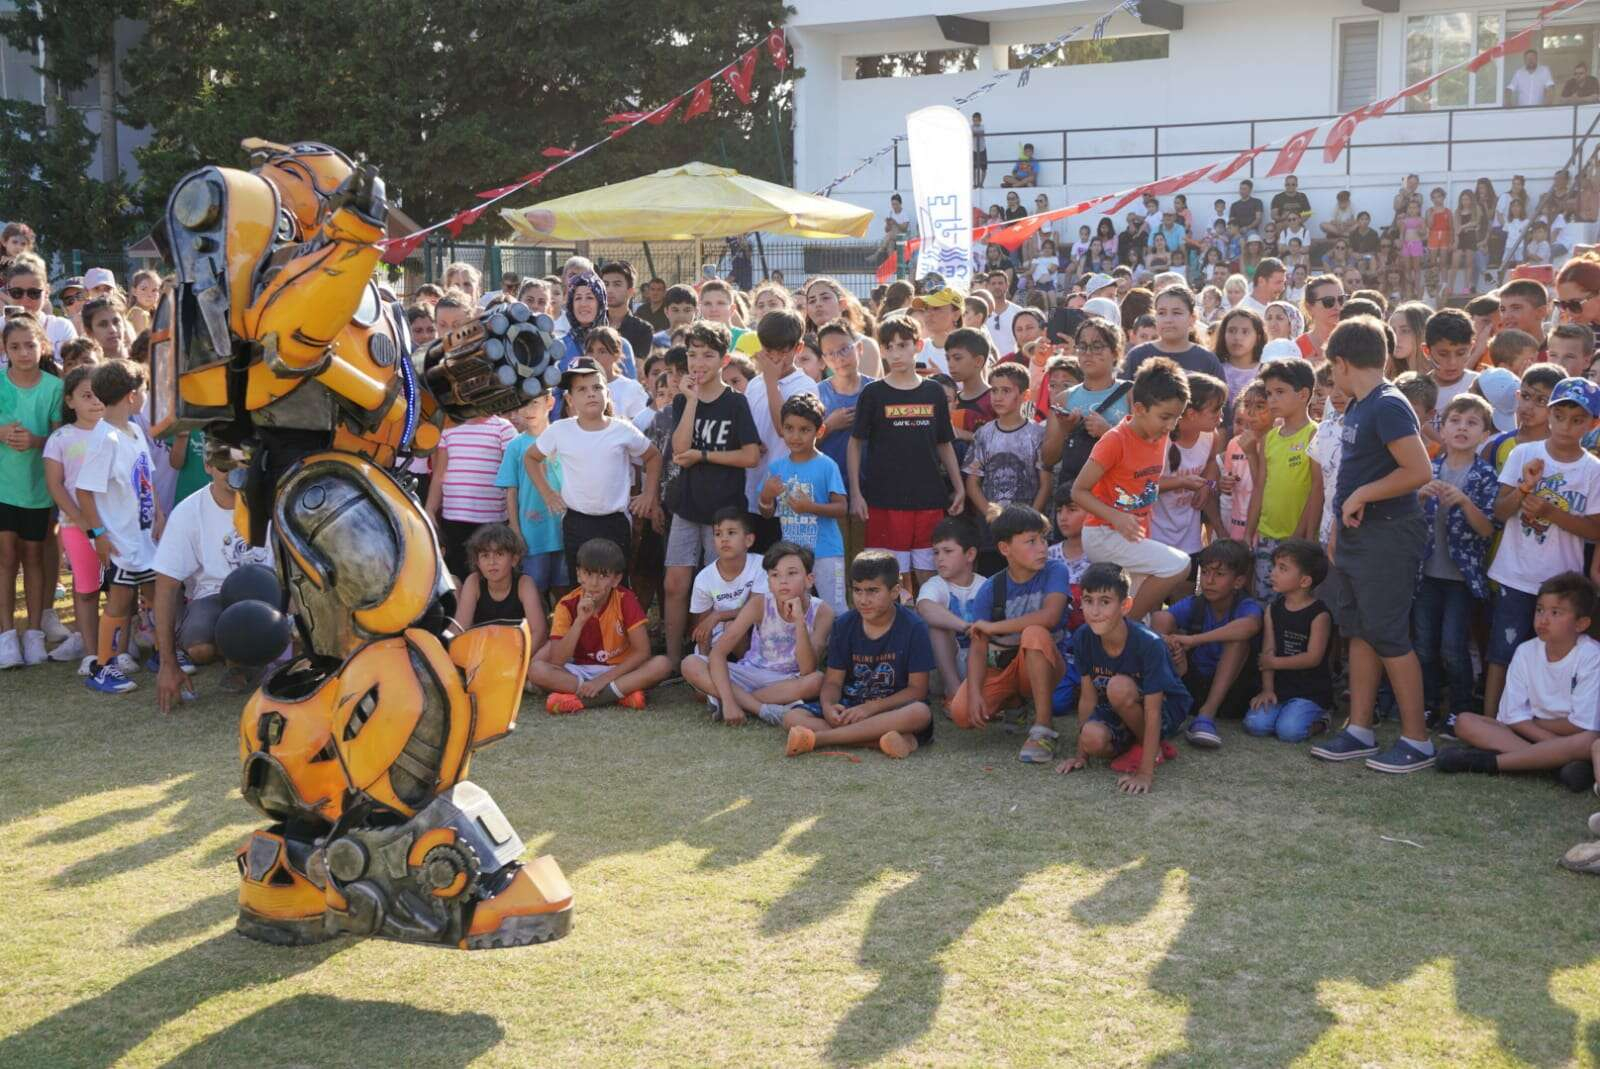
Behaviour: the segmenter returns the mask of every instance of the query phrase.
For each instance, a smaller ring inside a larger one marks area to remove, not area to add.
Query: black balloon
[[[234,570],[223,582],[219,595],[224,608],[245,600],[261,601],[279,609],[284,607],[283,591],[273,568],[258,564],[243,564]]]
[[[290,641],[291,619],[272,605],[262,600],[246,599],[228,606],[219,614],[215,632],[218,649],[228,662],[250,666],[264,666],[282,653]]]

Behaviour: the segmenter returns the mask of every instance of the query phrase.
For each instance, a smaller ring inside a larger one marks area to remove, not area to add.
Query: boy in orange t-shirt
[[[614,703],[637,709],[645,708],[645,691],[661,682],[672,670],[666,656],[651,656],[645,614],[633,592],[619,586],[628,565],[622,548],[607,538],[593,538],[579,546],[576,562],[579,587],[560,600],[553,615],[549,639],[535,655],[528,672],[528,682],[548,690],[547,710],[555,715]]]
[[[1114,563],[1129,573],[1136,591],[1128,617],[1138,620],[1165,603],[1167,597],[1187,579],[1191,563],[1187,553],[1149,538],[1149,516],[1160,491],[1168,439],[1189,401],[1188,379],[1179,365],[1165,357],[1146,360],[1135,375],[1129,417],[1100,437],[1073,485],[1073,500],[1089,514],[1083,532],[1084,553],[1092,563]],[[1208,492],[1199,487],[1197,495]]]

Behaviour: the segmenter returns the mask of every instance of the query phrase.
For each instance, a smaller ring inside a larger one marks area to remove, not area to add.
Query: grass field
[[[875,754],[784,760],[776,730],[712,727],[681,689],[665,691],[644,714],[614,709],[557,720],[529,703],[517,735],[479,756],[474,769],[535,852],[553,852],[577,889],[577,921],[568,939],[545,947],[470,953],[347,939],[304,950],[263,946],[234,935],[234,847],[259,820],[238,797],[234,734],[240,700],[219,694],[214,670],[199,676],[201,699],[166,720],[154,713],[152,680],[122,699],[90,695],[64,665],[0,675],[0,833],[9,930],[1,942],[0,1067],[89,1066],[973,1066],[1600,1065],[1600,882],[1556,869],[1594,804],[1544,781],[1379,774],[1313,763],[1302,748],[1246,738],[1231,724],[1221,753],[1182,752],[1145,799],[1117,796],[1103,766],[1068,778],[1016,762],[1017,735],[964,735],[943,722],[933,746],[898,764]]]

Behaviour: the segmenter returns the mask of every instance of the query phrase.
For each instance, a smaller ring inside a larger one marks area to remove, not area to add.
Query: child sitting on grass
[[[1215,722],[1217,715],[1243,716],[1257,690],[1256,654],[1262,621],[1262,607],[1249,593],[1255,569],[1252,553],[1242,542],[1221,538],[1199,553],[1199,594],[1185,597],[1169,609],[1153,614],[1153,629],[1164,637],[1175,669],[1199,707],[1185,737],[1193,746],[1212,749],[1222,746]]]
[[[853,610],[842,615],[831,631],[820,698],[820,717],[801,707],[789,710],[782,721],[789,730],[785,754],[796,757],[822,746],[861,746],[874,744],[890,758],[904,758],[933,739],[933,717],[927,702],[928,676],[934,665],[927,627],[912,611],[899,605],[900,568],[893,553],[866,549],[852,561],[850,573]]]
[[[488,623],[514,623],[527,620],[532,636],[531,648],[536,650],[544,644],[547,630],[542,595],[534,581],[519,570],[525,546],[518,534],[507,524],[486,524],[473,533],[466,544],[466,558],[473,568],[460,589],[455,619],[462,629]]]
[[[1535,636],[1515,649],[1496,718],[1469,713],[1458,714],[1454,732],[1465,745],[1441,751],[1436,764],[1440,772],[1519,772],[1557,770],[1563,783],[1573,790],[1584,790],[1595,782],[1591,752],[1600,735],[1600,643],[1586,634],[1596,610],[1595,586],[1579,572],[1563,572],[1544,581],[1539,588],[1533,626]]]
[[[1065,564],[1048,559],[1048,521],[1027,505],[1009,505],[991,526],[1006,567],[985,582],[975,598],[976,621],[970,626],[971,646],[966,681],[950,707],[952,721],[962,728],[982,728],[998,717],[1007,704],[1020,697],[1033,700],[1033,723],[1018,758],[1026,763],[1047,763],[1053,755],[1057,734],[1052,727],[1055,689],[1066,674],[1067,617],[1071,593],[1071,579]]]
[[[949,517],[939,523],[932,532],[935,575],[922,584],[917,593],[916,611],[928,627],[935,660],[947,704],[954,701],[966,676],[970,644],[969,627],[978,618],[976,596],[985,579],[974,571],[978,543],[977,532],[971,523],[963,518]]]
[[[747,713],[775,726],[782,724],[790,707],[817,697],[822,685],[819,652],[825,649],[834,614],[825,602],[808,594],[813,581],[811,550],[782,540],[768,549],[761,562],[768,582],[764,593],[753,593],[713,645],[709,656],[692,654],[684,658],[681,669],[684,679],[707,697],[715,718],[729,725],[744,724]],[[732,655],[749,636],[748,650],[736,661]]]
[[[689,609],[693,625],[691,636],[692,652],[706,656],[726,624],[737,616],[752,593],[761,588],[766,580],[761,558],[748,553],[755,539],[750,516],[741,505],[729,505],[718,511],[714,518],[713,537],[715,559],[696,575],[690,597]]]
[[[1085,624],[1074,636],[1074,661],[1083,678],[1078,705],[1079,730],[1076,754],[1057,765],[1057,773],[1068,773],[1084,768],[1091,757],[1110,758],[1112,771],[1118,772],[1117,789],[1127,793],[1148,793],[1153,787],[1155,765],[1176,756],[1176,750],[1168,740],[1177,734],[1187,717],[1193,700],[1174,672],[1162,637],[1128,615],[1132,606],[1127,575],[1114,563],[1095,563],[1085,572],[1081,586]]]
[[[537,651],[527,677],[549,693],[546,710],[553,714],[568,714],[615,703],[635,710],[646,707],[645,691],[667,678],[673,668],[665,656],[651,656],[645,616],[633,592],[620,586],[627,564],[623,549],[610,538],[596,537],[584,542],[575,553],[578,587],[558,602],[552,621],[549,640]]]
[[[1309,540],[1287,539],[1274,548],[1270,586],[1275,596],[1266,613],[1259,664],[1261,685],[1244,718],[1245,732],[1257,736],[1275,736],[1284,742],[1298,742],[1326,730],[1333,700],[1328,656],[1333,634],[1331,613],[1313,592],[1326,576],[1328,564],[1321,546]]]

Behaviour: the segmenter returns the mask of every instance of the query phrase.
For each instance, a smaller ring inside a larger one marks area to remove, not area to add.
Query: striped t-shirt
[[[441,434],[440,447],[447,451],[447,465],[442,486],[442,517],[447,520],[477,524],[502,522],[506,520],[504,493],[495,484],[504,450],[517,433],[505,418],[494,416],[447,428]]]

